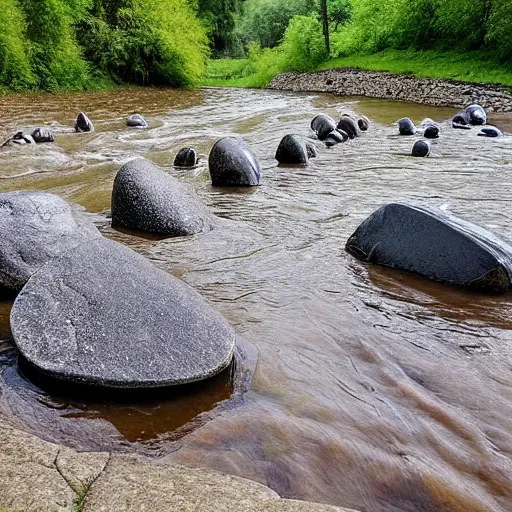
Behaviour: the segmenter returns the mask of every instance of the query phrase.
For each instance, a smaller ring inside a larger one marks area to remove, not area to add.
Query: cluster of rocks
[[[0,287],[18,294],[12,308],[10,321],[14,342],[27,363],[46,375],[83,384],[117,387],[153,387],[183,384],[211,377],[227,367],[232,359],[235,347],[235,333],[226,321],[206,303],[198,293],[173,276],[153,266],[148,260],[121,244],[105,239],[88,219],[57,196],[41,192],[13,192],[0,195]],[[138,166],[156,180],[161,178],[145,163],[138,160],[121,174],[135,182],[142,176],[133,169]],[[184,203],[190,201],[189,197],[180,197],[181,190],[179,186],[173,198]],[[156,195],[154,204],[144,203],[151,209],[161,207],[160,197]],[[152,180],[139,181],[139,191]],[[165,184],[167,192],[175,185],[158,181]],[[156,189],[149,185],[148,197]],[[186,215],[180,221],[190,222]]]
[[[342,68],[309,73],[293,72],[282,73],[274,78],[267,87],[271,89],[286,90],[297,92],[320,92],[331,93],[342,96],[362,96],[385,99],[407,101],[437,106],[444,106],[457,108],[477,103],[484,107],[490,112],[512,112],[512,94],[502,86],[450,80],[417,78],[407,75],[399,75],[386,72],[375,72],[352,68]]]

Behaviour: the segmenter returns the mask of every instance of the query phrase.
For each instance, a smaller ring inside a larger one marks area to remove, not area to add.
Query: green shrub
[[[494,0],[489,16],[487,26],[486,41],[492,49],[495,55],[502,61],[510,61],[512,58],[512,2],[509,0]]]
[[[36,79],[31,71],[30,64],[26,42],[24,38],[25,22],[23,15],[18,6],[15,0],[0,0],[0,25],[2,28],[0,31],[0,85],[16,90],[22,90],[30,88],[36,84]]]

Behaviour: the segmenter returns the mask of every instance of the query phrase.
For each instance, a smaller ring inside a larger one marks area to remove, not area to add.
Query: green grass
[[[482,52],[461,53],[451,52],[399,50],[386,50],[381,52],[372,54],[355,54],[344,57],[329,59],[319,66],[317,70],[352,67],[375,71],[387,71],[400,74],[411,74],[418,77],[449,79],[471,82],[496,83],[512,87],[512,66],[498,63],[492,60],[490,55]],[[248,59],[219,59],[209,61],[206,74],[203,78],[201,85],[233,87],[262,87],[261,78],[253,73]]]

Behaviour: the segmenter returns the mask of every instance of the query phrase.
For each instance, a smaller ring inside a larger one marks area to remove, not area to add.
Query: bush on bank
[[[203,73],[208,53],[208,42],[205,29],[187,0],[22,0],[0,0],[0,85],[13,90],[24,90],[38,88],[47,90],[68,89],[90,89],[106,78],[119,83],[126,82],[144,85],[161,85],[191,87],[196,86]]]

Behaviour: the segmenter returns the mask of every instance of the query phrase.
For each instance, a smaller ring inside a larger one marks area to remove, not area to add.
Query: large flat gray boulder
[[[111,206],[112,218],[112,226],[141,230],[171,236],[181,236],[195,234],[210,228],[212,219],[189,187],[162,170],[146,159],[138,158],[127,163],[121,167],[116,176],[114,181]]]
[[[101,234],[91,222],[80,212],[74,209],[60,197],[50,193],[30,191],[17,191],[0,194],[0,287],[15,292],[20,291],[32,274],[54,257],[91,239],[100,238]]]
[[[512,272],[512,248],[491,233],[475,225],[439,211],[423,207],[397,203],[383,205],[360,225],[346,243],[346,248],[349,253],[362,260],[417,273],[437,281],[496,292],[503,292],[510,288]]]
[[[18,296],[12,308],[10,320],[14,342],[26,360],[44,374],[78,383],[124,388],[156,387],[189,383],[211,377],[227,367],[233,356],[235,345],[235,333],[222,316],[212,309],[198,293],[178,279],[156,267],[143,257],[121,244],[104,238],[81,246],[53,260],[33,276]]]

